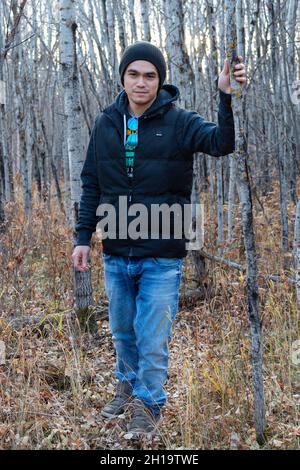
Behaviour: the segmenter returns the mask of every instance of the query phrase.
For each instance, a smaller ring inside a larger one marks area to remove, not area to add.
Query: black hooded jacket
[[[198,151],[217,157],[232,153],[234,149],[234,124],[231,106],[231,96],[220,91],[218,118],[218,124],[206,121],[198,113],[180,108],[173,103],[179,98],[179,89],[172,85],[164,85],[153,103],[139,119],[138,142],[135,152],[133,182],[128,177],[126,171],[124,137],[126,131],[124,115],[128,115],[128,100],[125,91],[121,92],[114,103],[103,111],[97,118],[91,135],[86,158],[81,174],[82,191],[76,228],[77,236],[77,245],[89,245],[92,235],[100,218],[96,213],[99,204],[108,203],[115,207],[117,214],[117,224],[115,237],[103,239],[103,251],[108,254],[123,256],[154,257],[184,257],[187,253],[185,236],[178,240],[171,235],[169,239],[145,237],[135,239],[119,234],[119,195],[126,202],[128,209],[132,204],[140,203],[151,210],[151,205],[167,203],[169,207],[176,202],[181,207],[190,203],[193,173],[193,154]],[[128,225],[135,217],[128,217]]]

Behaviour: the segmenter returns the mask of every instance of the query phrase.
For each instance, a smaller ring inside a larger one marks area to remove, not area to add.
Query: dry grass
[[[254,430],[249,327],[244,293],[245,279],[240,273],[219,265],[209,264],[208,287],[206,299],[189,308],[182,305],[177,317],[170,349],[170,376],[167,384],[168,400],[160,427],[160,435],[151,441],[134,441],[126,439],[125,418],[110,422],[104,421],[99,412],[105,402],[112,396],[114,384],[114,354],[107,320],[98,321],[98,335],[80,334],[74,337],[72,325],[62,321],[62,315],[73,308],[71,253],[71,231],[65,228],[64,218],[55,207],[50,215],[45,205],[35,200],[32,223],[28,228],[19,200],[7,207],[8,221],[7,232],[1,237],[0,289],[1,327],[0,340],[6,344],[6,363],[0,367],[0,447],[4,449],[136,449],[140,448],[151,449],[226,449],[230,448],[257,449]],[[264,449],[294,449],[299,447],[299,412],[300,396],[299,381],[300,367],[291,360],[291,346],[299,337],[299,319],[293,287],[285,281],[279,284],[268,283],[260,276],[261,313],[263,321],[264,373],[268,441]],[[278,213],[272,195],[264,200],[265,215],[258,206],[255,217],[260,274],[281,274],[286,277],[293,275],[289,257],[280,256]],[[37,328],[27,327],[17,332],[9,327],[9,319],[19,315],[56,314],[52,323]],[[106,302],[100,257],[101,245],[96,239],[93,248],[93,280],[96,303]],[[244,262],[238,221],[235,228],[235,238],[230,247],[222,246],[228,257]],[[211,214],[208,215],[210,231],[206,233],[206,245],[209,252],[214,245],[216,227]],[[187,262],[185,272],[187,280],[192,275]],[[294,209],[290,206],[290,219]]]

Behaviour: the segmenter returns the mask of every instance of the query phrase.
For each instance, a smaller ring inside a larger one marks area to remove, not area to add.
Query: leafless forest
[[[299,447],[300,363],[299,314],[300,290],[300,9],[298,0],[0,0],[0,418],[0,449],[294,449]],[[71,258],[80,191],[80,175],[95,117],[110,104],[121,90],[118,68],[121,55],[127,45],[141,39],[150,41],[162,50],[168,66],[166,83],[177,85],[181,93],[179,105],[198,112],[208,120],[216,122],[218,105],[217,78],[226,60],[236,53],[244,57],[248,84],[241,90],[238,86],[232,87],[232,105],[235,118],[236,153],[218,159],[202,154],[195,154],[192,201],[204,204],[205,226],[204,247],[187,256],[180,296],[180,309],[176,318],[170,350],[170,369],[167,387],[168,399],[161,434],[152,440],[134,441],[127,435],[123,421],[105,422],[100,415],[101,408],[114,391],[114,353],[108,325],[99,233],[93,235],[90,273],[74,273]]]

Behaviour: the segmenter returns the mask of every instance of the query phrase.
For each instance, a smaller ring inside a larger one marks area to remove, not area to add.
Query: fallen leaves
[[[70,254],[70,232],[42,210],[37,214],[33,214],[35,229],[28,249],[22,253],[18,246],[25,246],[28,242],[23,227],[13,226],[4,236],[3,243],[9,256],[2,252],[0,269],[4,284],[0,288],[0,305],[2,309],[0,351],[0,395],[1,405],[0,444],[2,448],[89,449],[104,448],[111,449],[162,448],[184,449],[188,448],[259,449],[253,425],[253,398],[248,318],[243,289],[246,277],[227,268],[210,266],[203,295],[189,310],[183,305],[177,315],[170,346],[169,379],[166,384],[168,399],[163,415],[160,435],[150,442],[136,441],[126,429],[127,416],[124,415],[114,422],[107,422],[100,415],[101,408],[114,395],[116,379],[114,375],[115,357],[107,319],[98,321],[98,336],[81,335],[71,344],[67,326],[58,321],[50,323],[40,335],[29,326],[18,333],[4,326],[19,312],[25,315],[44,315],[71,310],[73,305],[72,288],[72,273],[67,262]],[[259,293],[264,296],[264,378],[269,432],[267,448],[282,449],[296,448],[300,433],[297,418],[297,407],[300,403],[300,396],[296,389],[297,369],[289,367],[291,337],[297,329],[296,312],[290,286],[270,282]],[[261,269],[271,273],[280,271],[276,248],[277,240],[271,237],[271,229],[262,225],[259,243]],[[104,290],[102,265],[96,261],[93,266],[96,302],[100,305],[108,305]],[[229,258],[238,259],[240,234],[236,233],[236,245],[226,253]],[[96,240],[93,248],[96,260],[101,247]],[[270,217],[274,211],[274,206],[270,204]],[[1,343],[3,348],[1,365]],[[214,238],[209,243],[213,246]]]

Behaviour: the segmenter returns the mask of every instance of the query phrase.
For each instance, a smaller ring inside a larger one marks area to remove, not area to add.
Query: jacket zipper
[[[133,170],[133,174],[132,178],[131,178],[129,183],[130,185],[129,202],[129,204],[132,200],[133,191],[134,187],[135,169],[135,164],[136,154],[134,158]],[[140,119],[139,124],[139,131],[140,129],[140,123],[143,119],[147,119],[147,116],[144,116]],[[124,142],[124,146],[125,152],[126,154],[125,144]]]
[[[134,187],[133,181],[135,176],[134,165],[133,168],[133,173],[132,180],[130,179],[129,183],[130,189],[128,201],[130,204],[132,200],[133,191]],[[127,179],[129,179],[127,174],[126,161],[126,151],[125,147],[126,139],[124,139],[124,116],[123,118],[123,140],[124,154],[125,158],[123,159],[124,161],[125,172]],[[129,250],[129,256],[133,256],[134,254],[133,248],[130,244],[130,240],[128,238]],[[149,117],[152,117],[152,115],[148,116],[143,116],[141,120],[146,119]],[[107,115],[110,120],[115,124],[112,118],[108,115]],[[126,121],[126,125],[125,136],[126,136],[127,127],[127,123]],[[135,163],[135,158],[134,161]]]

